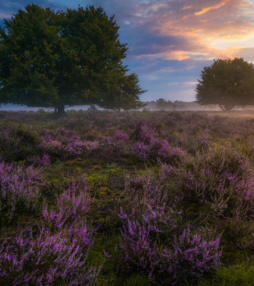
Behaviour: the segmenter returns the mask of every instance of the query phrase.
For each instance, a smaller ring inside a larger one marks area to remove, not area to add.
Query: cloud
[[[211,10],[218,9],[225,5],[227,4],[225,3],[232,1],[230,0],[225,0],[221,2],[216,5],[204,8],[200,11],[194,13],[195,16],[198,16],[206,13],[210,11]]]
[[[13,15],[6,13],[0,12],[0,19],[12,18],[10,17]]]
[[[194,6],[190,5],[188,6],[186,5],[182,8],[183,10],[188,9],[190,9]]]
[[[250,62],[254,63],[254,47],[249,47],[251,48],[244,48],[240,49],[236,52],[233,55],[237,57],[243,57],[246,61],[250,61]]]
[[[254,29],[254,23],[253,16],[254,8],[252,2],[244,0],[230,0],[218,1],[210,0],[202,1],[194,0],[190,1],[184,0],[182,1],[160,1],[161,5],[156,10],[152,7],[159,1],[147,1],[140,4],[134,1],[135,5],[129,10],[132,16],[129,21],[130,25],[135,28],[136,32],[140,31],[141,40],[145,35],[141,32],[146,29],[146,33],[155,34],[159,37],[164,38],[168,37],[174,41],[178,38],[184,45],[167,44],[162,46],[160,42],[149,49],[152,53],[149,54],[150,59],[153,54],[156,59],[158,56],[170,59],[175,59],[182,60],[193,57],[196,58],[196,53],[208,58],[225,57],[230,57],[242,44],[247,39],[253,37]],[[148,56],[146,47],[143,51],[143,56]],[[142,50],[140,50],[141,54],[136,56],[142,57]],[[126,16],[128,14],[125,9]]]
[[[4,0],[0,0],[0,19],[8,19],[15,14],[20,10],[24,9],[27,5],[31,4],[30,1],[26,0],[7,0],[9,1]],[[59,10],[65,8],[63,7],[65,6],[60,3],[58,3],[53,0],[33,0],[32,3],[43,7],[50,7],[53,9]]]
[[[127,1],[119,0],[110,0],[106,1],[102,0],[82,0],[80,5],[89,5],[102,6],[110,17],[115,14],[116,23],[120,26],[119,34],[122,42],[127,42],[129,49],[128,54],[130,57],[156,59],[178,60],[181,61],[191,58],[198,60],[232,56],[245,40],[252,37],[254,33],[254,13],[254,7],[252,2],[248,0],[185,0],[179,1],[157,0],[131,0]],[[0,7],[3,17],[11,15],[10,9],[14,10],[27,5],[28,0],[12,0],[6,1],[0,0]],[[44,0],[34,0],[33,2],[42,6],[59,7],[65,7],[69,1],[63,0],[52,1]]]

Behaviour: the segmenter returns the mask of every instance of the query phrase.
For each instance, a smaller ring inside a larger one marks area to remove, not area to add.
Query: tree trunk
[[[58,114],[62,114],[60,115],[65,114],[64,107],[64,105],[60,106],[58,106]]]
[[[225,105],[227,104],[219,104],[219,105],[223,112],[224,111],[229,111],[233,109],[236,105],[231,104]]]
[[[65,114],[64,105],[59,105],[61,106],[54,107],[54,113],[60,115],[64,115]]]

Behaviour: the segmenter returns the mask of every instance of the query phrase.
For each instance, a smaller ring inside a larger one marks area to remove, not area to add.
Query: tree
[[[174,107],[174,103],[169,100],[168,101],[164,100],[166,99],[160,98],[157,100],[156,101],[156,107],[159,109],[169,109],[169,108],[173,109]]]
[[[138,84],[138,79],[137,75],[133,73],[128,75],[125,73],[128,71],[126,67],[120,67],[114,70],[114,75],[108,74],[104,75],[103,79],[101,79],[101,86],[100,90],[101,94],[101,100],[96,104],[99,106],[106,109],[120,110],[121,109],[128,110],[133,109],[137,109],[145,106],[146,104],[142,103],[139,99],[138,95],[146,92],[140,88]]]
[[[221,107],[222,110],[230,110],[237,106],[244,106],[254,104],[254,68],[253,64],[247,62],[242,58],[236,58],[232,59],[216,59],[211,66],[205,67],[201,73],[201,80],[199,80],[196,89],[196,102],[202,105],[217,104]]]
[[[133,74],[127,74],[128,70],[121,62],[126,56],[127,46],[119,42],[118,28],[114,20],[114,16],[109,18],[101,7],[97,8],[91,6],[84,8],[80,7],[76,10],[70,9],[55,12],[49,8],[43,8],[33,4],[26,6],[24,10],[20,10],[9,20],[5,20],[5,28],[0,28],[0,102],[26,105],[32,107],[55,107],[55,111],[63,114],[65,106],[96,104],[103,107],[107,104],[107,108],[114,109],[116,104],[122,108],[121,104],[127,101],[134,106],[140,105],[139,95],[144,92],[139,86],[137,75]]]

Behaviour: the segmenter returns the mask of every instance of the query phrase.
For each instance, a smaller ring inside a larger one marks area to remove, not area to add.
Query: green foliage
[[[113,174],[122,173],[122,169],[121,168],[116,165],[118,164],[113,163],[111,164],[107,164],[106,168],[107,169],[103,171],[106,173]]]
[[[8,129],[2,130],[0,137],[1,146],[0,153],[8,162],[15,161],[21,161],[25,159],[29,156],[35,155],[37,151],[37,147],[40,142],[40,138],[38,132],[32,130],[26,125],[21,125]]]
[[[206,279],[202,279],[198,284],[198,286],[248,286],[252,286],[253,284],[254,278],[253,265],[253,261],[250,261],[246,263],[242,262],[241,264],[234,265],[227,267],[220,267],[218,271],[218,272],[215,273],[213,277],[209,277]]]
[[[201,80],[199,80],[196,89],[197,94],[196,95],[197,102],[202,105],[217,104],[221,107],[222,110],[230,110],[236,106],[245,106],[254,104],[254,64],[246,62],[243,58],[235,58],[233,59],[221,59],[215,60],[211,66],[205,67],[201,73]]]
[[[39,108],[38,113],[40,119],[45,119],[47,117],[47,113],[44,109],[40,109]]]
[[[134,274],[132,275],[128,278],[124,284],[124,286],[147,286],[151,285],[151,281],[149,281],[149,279],[144,275],[138,274]]]
[[[24,10],[20,10],[9,20],[5,20],[5,27],[0,29],[0,102],[40,107],[55,107],[55,112],[64,113],[64,106],[95,104],[108,109],[118,109],[122,108],[126,110],[143,106],[139,99],[139,95],[144,92],[138,85],[138,78],[136,74],[127,74],[128,70],[121,62],[126,57],[127,45],[120,42],[118,32],[119,28],[114,20],[114,16],[108,17],[101,7],[97,8],[91,6],[84,8],[80,7],[76,10],[70,9],[55,12],[49,8],[43,8],[37,5],[32,4],[26,6]]]
[[[5,28],[0,29],[0,60],[1,66],[0,70],[1,100],[2,103],[11,103],[32,106],[41,106],[45,107],[54,106],[58,97],[57,87],[54,83],[57,75],[56,68],[58,60],[58,50],[61,49],[61,38],[58,36],[59,32],[59,27],[54,23],[56,19],[56,14],[48,8],[45,9],[35,5],[27,5],[25,11],[21,10],[9,20],[5,20]]]
[[[90,183],[97,184],[95,185],[100,185],[108,180],[107,175],[102,175],[95,173],[93,174],[87,178],[87,181]]]
[[[161,98],[157,100],[156,101],[156,107],[159,109],[163,109],[161,110],[168,109],[174,109],[175,107],[174,103],[169,100],[167,102],[165,99]]]

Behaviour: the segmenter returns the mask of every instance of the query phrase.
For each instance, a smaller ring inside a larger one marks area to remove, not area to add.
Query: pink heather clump
[[[108,144],[111,144],[111,140],[109,136],[105,136],[103,139],[103,143],[104,142]]]
[[[50,165],[51,164],[50,160],[50,156],[46,154],[42,154],[44,155],[42,157],[38,155],[37,156],[33,156],[29,158],[25,159],[29,162],[37,164],[35,163],[37,163],[42,166],[46,167]]]
[[[143,122],[140,129],[140,133],[139,136],[141,140],[145,143],[149,145],[155,138],[157,136],[158,136],[156,129],[155,124],[151,123]]]
[[[129,138],[127,134],[123,133],[116,133],[114,137],[112,138],[108,137],[110,136],[105,136],[102,141],[100,146],[101,150],[103,150],[104,153],[114,153],[114,155],[119,156],[125,151],[129,152]]]
[[[220,258],[222,253],[219,249],[220,239],[220,235],[216,239],[212,239],[208,241],[199,234],[192,235],[190,231],[190,228],[186,228],[183,232],[177,239],[175,238],[173,245],[174,249],[173,251],[167,250],[169,249],[164,249],[163,253],[163,257],[165,257],[169,267],[171,273],[176,280],[179,276],[187,274],[201,276],[204,274],[209,273],[220,265]]]
[[[141,272],[146,271],[150,279],[159,278],[162,282],[169,274],[173,281],[178,279],[185,275],[197,275],[198,277],[206,273],[210,273],[220,265],[220,258],[222,253],[219,249],[220,239],[219,235],[215,240],[211,237],[207,239],[200,234],[191,234],[189,229],[183,231],[183,234],[173,241],[165,241],[163,247],[161,247],[159,238],[161,233],[165,232],[165,228],[167,228],[170,215],[166,220],[164,225],[155,223],[158,212],[151,210],[150,217],[143,215],[143,220],[139,221],[129,219],[125,213],[124,217],[121,209],[120,216],[125,222],[121,230],[120,244],[121,258],[128,267],[136,267]],[[168,232],[177,231],[176,225],[166,231]]]
[[[149,157],[149,147],[142,142],[134,142],[132,146],[132,150],[136,156],[140,159],[144,161],[148,161]]]
[[[127,142],[129,140],[129,136],[127,134],[123,133],[116,133],[114,137],[114,141],[117,141],[115,142],[119,141],[122,142],[120,141],[124,142]]]
[[[84,218],[85,214],[89,211],[91,198],[87,188],[85,180],[77,183],[73,183],[71,187],[67,190],[66,190],[57,198],[56,207],[48,211],[48,204],[44,203],[42,215],[49,225],[52,225],[52,222],[59,229],[63,227],[66,223],[76,221]]]
[[[123,200],[126,204],[125,212],[135,218],[140,217],[140,218],[150,212],[149,207],[159,210],[166,213],[169,211],[171,214],[171,211],[178,212],[182,210],[181,207],[179,210],[179,205],[182,199],[182,193],[172,194],[168,192],[168,180],[164,180],[159,174],[158,178],[154,178],[149,173],[148,175],[134,178],[126,177],[124,196],[124,200]],[[169,204],[165,204],[166,201]]]
[[[78,156],[89,151],[97,149],[99,147],[99,143],[97,141],[93,142],[89,141],[82,141],[79,136],[76,135],[74,131],[71,131],[63,129],[58,129],[57,131],[47,130],[43,130],[41,133],[42,139],[42,143],[39,144],[39,147],[43,152],[61,157],[62,159],[66,159],[72,157]]]
[[[85,220],[85,216],[89,210],[90,206],[90,196],[87,189],[85,178],[79,181],[74,183],[57,198],[56,205],[49,209],[48,205],[44,202],[42,217],[39,228],[36,233],[36,238],[33,231],[29,228],[22,233],[14,235],[5,239],[0,245],[0,279],[4,280],[6,284],[11,285],[95,285],[101,266],[97,269],[92,266],[86,266],[86,261],[89,250],[93,243],[92,238],[94,231],[91,227],[86,225]],[[32,169],[30,165],[27,172],[31,177]],[[5,165],[6,171],[11,171],[11,166]],[[29,184],[33,181],[28,180]]]
[[[178,157],[180,158],[181,157],[185,154],[184,151],[179,148],[172,148],[166,140],[156,140],[155,139],[150,147],[150,153],[154,154],[153,155],[153,157],[157,157],[161,159],[163,161],[167,161],[173,158]]]
[[[138,141],[132,144],[132,150],[137,157],[143,161],[147,161],[150,159],[154,160],[159,159],[164,162],[171,162],[171,161],[175,162],[184,156],[185,152],[179,148],[174,148],[170,146],[167,140],[159,140],[159,134],[156,128],[155,124],[144,122],[142,122],[138,127],[136,131],[135,136],[132,136]]]
[[[3,214],[2,218],[7,216],[9,220],[13,219],[16,213],[17,206],[22,207],[24,211],[29,211],[34,210],[38,207],[38,203],[41,196],[40,186],[44,185],[43,179],[42,168],[35,169],[32,165],[24,169],[20,166],[14,167],[10,165],[4,163],[0,163],[0,202],[3,203]]]
[[[137,221],[128,221],[128,225],[123,227],[121,230],[120,245],[120,249],[122,253],[122,258],[126,265],[135,265],[139,271],[147,271],[152,272],[153,265],[152,264],[156,259],[158,250],[156,246],[152,241],[150,237],[150,233],[148,229],[143,225],[142,225]]]
[[[254,173],[248,160],[244,159],[243,155],[239,154],[233,150],[226,151],[223,149],[204,155],[206,156],[197,155],[195,163],[192,163],[191,168],[179,170],[177,183],[183,192],[186,199],[196,198],[200,205],[206,204],[214,216],[244,218],[253,217],[254,213],[254,180],[253,182]]]
[[[126,182],[124,196],[124,200],[118,215],[123,224],[120,230],[121,235],[120,240],[120,259],[125,262],[126,268],[137,269],[142,272],[147,272],[150,279],[163,283],[170,278],[173,284],[184,276],[193,275],[200,276],[206,273],[209,273],[216,269],[220,263],[221,251],[219,250],[220,236],[216,236],[208,235],[210,231],[201,231],[192,235],[190,228],[184,229],[182,225],[182,218],[184,214],[182,205],[183,197],[183,192],[173,192],[168,190],[168,176],[177,175],[173,167],[166,165],[162,165],[162,169],[158,176],[154,176],[149,175],[132,179],[128,175]],[[183,234],[179,236],[179,231],[183,231]]]
[[[36,239],[26,239],[21,236],[13,237],[6,239],[0,246],[0,277],[9,285],[88,285],[95,283],[99,272],[101,268],[89,267],[86,266],[87,251],[87,244],[80,243],[80,240],[84,242],[87,232],[81,232],[77,236],[70,235],[70,229],[64,229],[55,234],[51,234],[48,230],[42,229]]]

